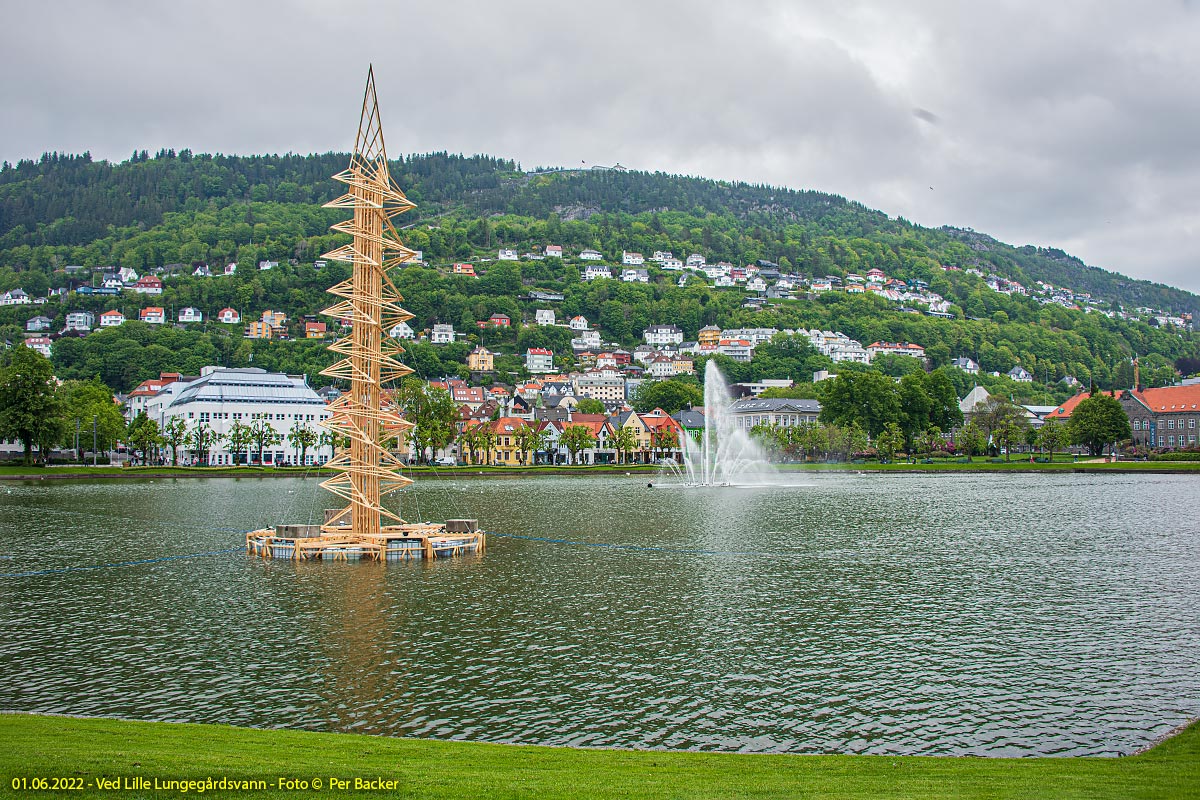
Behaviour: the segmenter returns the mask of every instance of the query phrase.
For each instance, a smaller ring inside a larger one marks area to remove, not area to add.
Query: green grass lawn
[[[394,781],[394,789],[370,793],[417,798],[959,798],[1200,798],[1200,725],[1194,725],[1143,754],[1122,758],[1046,758],[1006,759],[866,756],[781,756],[555,748],[466,743],[194,725],[0,714],[0,793],[24,796],[180,796],[179,789],[129,791],[98,789],[97,778],[165,780],[234,778],[265,781],[269,788],[255,796],[312,796],[350,793],[355,778]],[[13,789],[13,779],[74,778],[85,787],[61,792]],[[309,789],[278,789],[279,778],[309,781]],[[350,782],[347,787],[329,788],[333,778]]]

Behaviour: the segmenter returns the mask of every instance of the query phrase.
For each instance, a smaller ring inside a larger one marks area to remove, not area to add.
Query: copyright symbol
[[[322,780],[319,778],[314,778],[312,784],[314,790],[319,790],[323,788]]]

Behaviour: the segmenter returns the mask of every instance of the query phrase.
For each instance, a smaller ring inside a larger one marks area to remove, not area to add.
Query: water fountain
[[[684,435],[682,444],[683,466],[675,469],[688,486],[724,486],[750,483],[759,484],[773,481],[778,476],[762,449],[728,412],[731,402],[725,378],[715,363],[709,360],[705,368],[704,391],[705,425],[699,440]]]

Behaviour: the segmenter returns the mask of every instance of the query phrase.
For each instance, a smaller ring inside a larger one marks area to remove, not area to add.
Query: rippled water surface
[[[262,562],[238,553],[0,580],[0,709],[560,745],[747,751],[1023,755],[1128,754],[1200,711],[1200,523],[1194,510],[1199,482],[1190,476],[970,475],[896,476],[834,474],[797,477],[797,486],[769,489],[648,489],[645,477],[425,480],[403,496],[410,520],[474,515],[489,529],[544,540],[493,537],[483,558],[429,565]],[[10,573],[214,551],[241,545],[240,531],[275,521],[306,521],[327,503],[312,479],[193,480],[0,485],[0,572]]]

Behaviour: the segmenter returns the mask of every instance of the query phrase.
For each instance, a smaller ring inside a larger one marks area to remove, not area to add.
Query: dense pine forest
[[[545,346],[569,355],[569,332],[561,328],[480,329],[476,323],[502,312],[519,322],[540,307],[554,308],[561,321],[581,313],[610,341],[632,347],[650,323],[675,323],[692,339],[702,326],[832,329],[864,341],[914,341],[924,346],[934,368],[966,355],[988,372],[1024,366],[1038,383],[1008,388],[1011,394],[1052,402],[1069,391],[1059,381],[1068,376],[1103,386],[1129,383],[1132,357],[1138,355],[1144,382],[1165,383],[1196,365],[1197,338],[1189,331],[1069,309],[991,290],[974,270],[1033,285],[1038,280],[1092,295],[1107,311],[1151,307],[1171,314],[1200,313],[1200,296],[1092,268],[1058,250],[1008,246],[975,231],[923,228],[830,194],[638,172],[600,171],[526,173],[512,160],[433,153],[395,161],[392,175],[418,207],[397,221],[408,246],[423,252],[427,266],[407,266],[395,275],[418,331],[441,321],[470,336],[449,348],[415,344],[409,357],[425,377],[465,373],[465,353],[478,342],[502,353],[497,370],[518,377],[524,347]],[[164,369],[193,372],[206,363],[259,366],[313,374],[329,360],[318,341],[252,341],[211,319],[223,307],[237,308],[245,321],[273,308],[298,321],[329,304],[323,289],[344,276],[342,265],[313,266],[320,255],[344,241],[327,228],[344,214],[319,207],[340,191],[329,176],[345,167],[347,155],[215,156],[168,150],[115,164],[80,155],[49,155],[0,169],[0,293],[19,287],[34,296],[96,280],[98,268],[168,269],[163,296],[89,297],[72,293],[56,306],[0,307],[0,339],[16,340],[32,315],[116,308],[133,320],[144,306],[199,307],[207,321],[180,329],[130,324],[55,343],[54,360],[59,377],[100,378],[124,390]],[[878,269],[900,280],[922,281],[953,304],[954,320],[904,312],[880,297],[829,293],[746,309],[742,289],[719,289],[699,276],[680,287],[676,275],[650,266],[650,284],[602,280],[584,284],[574,258],[495,262],[498,247],[538,253],[552,243],[572,254],[591,247],[618,265],[623,251],[701,253],[710,261],[749,264],[762,260],[809,278]],[[743,377],[808,377],[800,373],[823,362],[807,352],[730,368]],[[236,260],[240,268],[234,276],[192,277],[194,266],[207,263],[215,271]],[[470,260],[478,266],[479,278],[448,274],[449,263]],[[531,289],[562,293],[563,300],[549,304],[527,299]],[[255,269],[262,259],[280,262],[268,272]]]

